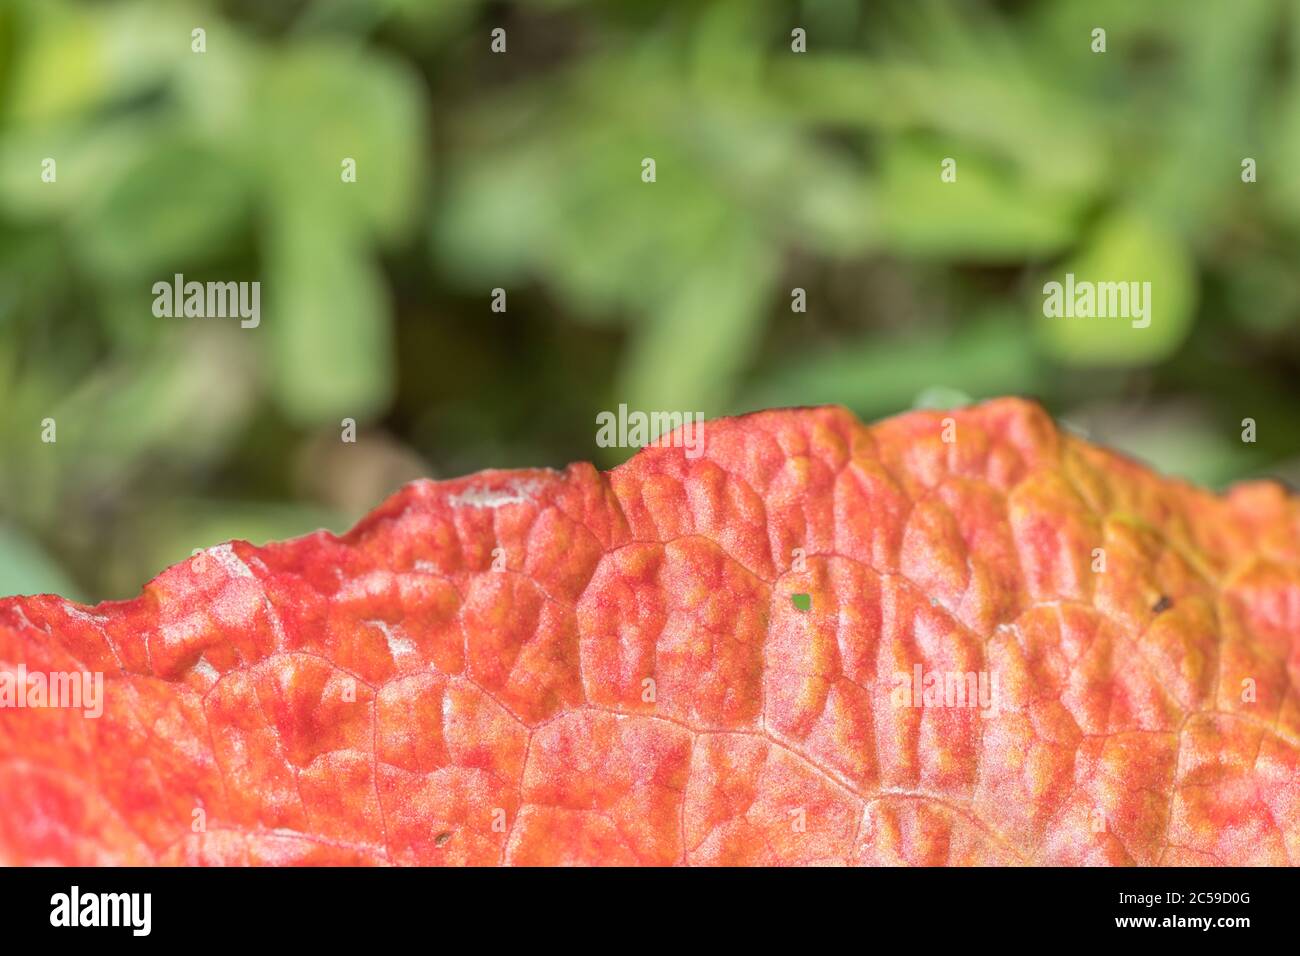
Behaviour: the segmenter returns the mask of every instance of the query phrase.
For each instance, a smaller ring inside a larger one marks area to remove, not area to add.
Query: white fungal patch
[[[204,680],[210,683],[215,683],[220,679],[220,675],[216,668],[206,658],[200,657],[193,667],[194,672],[204,678]]]
[[[540,487],[540,482],[534,479],[523,479],[509,482],[505,488],[467,488],[450,499],[450,505],[495,509],[506,505],[526,503]]]
[[[71,604],[66,604],[64,610],[69,616],[87,623],[98,625],[102,625],[108,622],[108,617],[91,613],[75,606]],[[18,612],[21,614],[21,607]]]
[[[236,578],[254,578],[253,572],[234,552],[231,543],[226,543],[206,549],[205,553],[216,561],[229,576]]]
[[[411,640],[396,632],[388,623],[381,620],[369,620],[362,623],[378,629],[384,634],[389,652],[395,662],[407,655],[414,655],[417,650],[415,643]]]
[[[202,612],[191,612],[178,620],[160,625],[158,632],[164,647],[170,650],[203,640],[208,627],[208,620]]]
[[[32,630],[43,630],[47,633],[50,633],[50,629],[47,624],[44,628],[37,628],[35,624],[28,618],[22,608],[21,604],[14,603],[11,609],[16,615],[20,619],[20,623],[25,627]]]

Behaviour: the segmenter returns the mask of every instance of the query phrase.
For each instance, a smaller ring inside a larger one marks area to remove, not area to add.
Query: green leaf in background
[[[14,528],[0,524],[0,596],[44,594],[55,594],[77,600],[80,590],[38,544]]]
[[[384,238],[396,238],[413,221],[424,156],[423,94],[413,70],[398,61],[363,49],[321,44],[296,44],[268,56],[256,95],[248,153],[260,163],[273,208],[310,209],[320,218],[330,216],[334,228],[365,230]],[[356,161],[356,182],[342,180],[344,158]]]
[[[385,12],[391,11],[405,33],[417,35],[427,40],[439,37],[463,26],[474,16],[481,5],[481,0],[440,0],[436,3],[430,3],[426,0],[351,0],[366,7],[383,6],[387,8]]]
[[[576,115],[565,112],[533,134],[540,139],[482,148],[485,155],[451,173],[446,204],[434,219],[434,247],[446,271],[491,289],[527,271],[545,276],[579,316],[606,323],[638,318],[676,295],[676,288],[716,246],[734,238],[724,230],[736,227],[735,205],[720,175],[715,178],[679,130],[651,123],[633,123],[628,117]],[[657,180],[649,184],[641,181],[641,162],[646,156],[655,159]]]
[[[156,319],[150,315],[150,321],[164,323],[150,352],[115,363],[104,363],[56,403],[46,403],[44,412],[58,421],[58,444],[39,446],[46,480],[52,487],[107,496],[134,481],[151,456],[165,454],[171,467],[192,465],[220,457],[233,433],[244,421],[255,397],[248,344],[238,335],[249,331],[191,324],[209,321],[192,319]],[[33,506],[42,496],[29,494]]]
[[[24,0],[18,6],[18,34],[23,40],[16,67],[10,104],[11,115],[19,122],[42,121],[67,116],[100,100],[110,88],[104,39],[88,9],[57,0]]]
[[[270,386],[282,408],[294,422],[312,424],[351,416],[359,422],[387,407],[393,388],[392,330],[388,294],[377,269],[358,246],[358,241],[337,227],[332,217],[319,218],[309,209],[290,216],[284,213],[268,240],[264,273],[261,328],[240,330],[266,344]]]
[[[736,377],[746,364],[761,330],[765,301],[770,294],[775,267],[766,249],[754,239],[746,240],[738,230],[719,241],[711,258],[699,264],[687,282],[650,320],[638,326],[620,384],[619,401],[627,401],[632,408],[716,414],[724,407]]]
[[[809,404],[843,404],[863,416],[889,415],[909,406],[920,389],[936,385],[978,400],[1004,394],[1033,395],[1042,385],[1030,340],[1020,319],[996,313],[972,317],[968,323],[951,333],[943,330],[887,339],[872,335],[834,349],[819,348],[806,355],[792,355],[782,364],[768,372],[762,384],[745,395],[737,408],[747,410]]]
[[[558,218],[550,223],[538,251],[543,269],[583,315],[599,315],[601,310],[631,310],[640,314],[675,296],[677,288],[715,244],[731,240],[724,231],[733,220],[733,204],[675,132],[657,125],[643,130],[621,118],[578,133],[562,146],[561,159],[551,165]],[[641,161],[645,156],[656,160],[656,183],[641,182]]]
[[[6,0],[15,13],[4,21],[12,24],[19,41],[13,80],[11,115],[19,125],[39,125],[66,120],[85,111],[137,96],[162,82],[190,55],[190,31],[196,24],[178,3],[163,6],[143,0],[104,4],[71,3],[66,0]]]
[[[178,111],[161,120],[139,106],[161,91],[181,66],[197,61],[189,46],[190,16],[140,0],[112,5],[79,5],[57,0],[11,0],[2,22],[14,33],[14,60],[0,60],[0,109],[9,103],[0,140],[0,201],[12,214],[33,217],[81,211],[99,201],[129,167],[142,162],[142,143],[165,149],[167,140],[187,117]],[[46,157],[57,160],[57,184],[42,182],[40,165]]]
[[[1076,234],[1083,201],[1066,190],[1044,188],[1027,179],[1017,166],[1005,161],[999,162],[960,142],[927,137],[909,137],[893,140],[884,148],[880,185],[881,227],[887,247],[900,254],[934,257],[954,256],[976,261],[1003,261],[1050,255],[1066,247]],[[941,181],[941,162],[949,157],[956,161],[956,181]]]
[[[1044,348],[1052,358],[1065,365],[1137,366],[1165,360],[1183,343],[1191,328],[1196,297],[1194,264],[1183,241],[1157,224],[1130,211],[1111,215],[1094,230],[1079,255],[1040,276],[1042,281],[1032,291],[1030,303]],[[1055,281],[1064,284],[1070,272],[1076,283],[1150,283],[1147,319],[1044,316],[1044,284]],[[1134,327],[1134,322],[1150,321],[1146,327]]]
[[[1014,37],[1005,21],[992,15],[988,4],[953,4],[944,0],[910,0],[895,5],[898,16],[887,18],[883,42],[894,49],[880,60],[879,82],[890,105],[885,118],[901,136],[924,130],[1012,164],[1041,189],[1072,194],[1096,192],[1107,184],[1107,158],[1096,133],[1111,122],[1106,110],[1078,96],[1074,84],[1079,74],[1062,72],[1059,60],[1045,61],[1028,54],[1036,38]],[[1077,39],[1086,44],[1087,31]]]
[[[1268,163],[1261,158],[1258,184],[1242,187],[1262,190],[1267,197],[1275,198],[1288,213],[1292,222],[1300,217],[1300,177],[1294,173],[1300,168],[1300,70],[1292,70],[1290,82],[1279,97],[1267,127],[1268,133],[1269,153],[1274,159],[1276,169],[1270,168]],[[1300,51],[1300,11],[1293,6],[1290,21],[1290,43],[1292,51]]]
[[[878,244],[880,231],[872,175],[856,157],[829,148],[795,127],[773,124],[768,117],[755,113],[736,115],[718,109],[699,122],[690,138],[696,154],[705,160],[716,189],[738,207],[751,212],[773,242],[798,241],[812,251],[837,256],[857,255]]]
[[[1221,220],[1235,218],[1234,202],[1240,187],[1240,160],[1249,155],[1261,160],[1262,118],[1253,116],[1251,105],[1268,83],[1268,73],[1255,67],[1275,54],[1277,3],[1272,0],[1236,0],[1228,5],[1212,0],[1189,0],[1174,26],[1181,43],[1169,99],[1160,126],[1164,146],[1157,163],[1144,168],[1135,164],[1126,202],[1195,245],[1212,228],[1221,228]]]
[[[102,202],[105,195],[139,160],[139,143],[142,136],[151,135],[156,128],[151,125],[124,121],[93,127],[75,123],[56,123],[10,131],[0,141],[0,202],[8,215],[16,219],[37,220],[59,216],[73,220],[80,209]],[[56,159],[57,183],[45,183],[40,179],[44,158]]]
[[[76,216],[74,231],[86,257],[98,273],[125,277],[142,276],[154,280],[167,280],[175,268],[221,249],[245,219],[247,211],[247,188],[242,167],[201,144],[166,138],[139,152],[134,163],[107,189],[100,202],[90,204]]]
[[[532,142],[485,157],[481,161],[452,170],[431,225],[431,245],[440,268],[453,281],[482,290],[506,286],[524,279],[537,264],[554,226],[563,220],[556,195],[562,175],[549,151]]]
[[[645,315],[668,308],[700,260],[710,260],[719,244],[763,242],[773,254],[778,244],[797,242],[811,251],[839,255],[859,254],[876,244],[878,233],[870,173],[850,150],[833,148],[809,135],[792,117],[775,115],[743,74],[755,54],[728,33],[728,50],[701,57],[694,73],[683,74],[671,51],[651,42],[626,61],[598,59],[569,76],[537,85],[528,95],[501,96],[450,138],[475,143],[471,161],[451,168],[432,226],[433,247],[441,269],[454,280],[482,289],[542,276],[578,315],[598,322],[641,321]],[[712,25],[753,14],[744,3],[712,8]],[[656,183],[642,183],[640,163],[646,156],[656,161]],[[730,82],[719,82],[714,73],[721,70]]]
[[[882,82],[882,72],[878,65],[863,58],[832,50],[814,57],[800,56],[776,59],[767,65],[768,87],[765,91],[768,109],[778,109],[791,120],[810,125],[826,124],[850,128],[901,125],[911,118],[910,105],[899,101],[894,90],[887,89]]]

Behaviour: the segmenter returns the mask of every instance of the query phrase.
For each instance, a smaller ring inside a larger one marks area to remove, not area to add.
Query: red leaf
[[[324,532],[262,548],[234,541],[163,572],[135,600],[84,608],[51,596],[0,600],[0,737],[0,859],[14,863],[649,863],[1182,863],[1267,864],[1300,862],[1300,507],[1274,484],[1248,484],[1219,499],[1059,432],[1037,406],[1005,399],[955,413],[915,412],[866,429],[840,408],[778,411],[707,423],[702,458],[680,447],[650,447],[607,475],[583,463],[562,471],[487,472],[450,482],[409,484],[341,539]],[[103,674],[102,709],[34,706],[33,681],[84,671]]]

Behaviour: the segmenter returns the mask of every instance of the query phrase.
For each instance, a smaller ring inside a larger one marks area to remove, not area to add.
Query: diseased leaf
[[[834,406],[768,412],[706,423],[702,451],[679,432],[613,470],[490,471],[447,482],[409,484],[341,538],[325,532],[259,548],[239,541],[209,549],[159,575],[136,600],[83,608],[50,596],[0,600],[0,673],[103,673],[102,716],[71,707],[0,709],[0,860],[11,863],[736,864],[1294,864],[1300,829],[1294,782],[1300,757],[1294,659],[1300,648],[1300,505],[1274,483],[1245,484],[1219,498],[1059,431],[1038,406],[1009,398],[952,411],[915,411],[868,428]]]

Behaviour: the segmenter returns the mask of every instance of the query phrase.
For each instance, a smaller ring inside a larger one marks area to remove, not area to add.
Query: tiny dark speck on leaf
[[[440,847],[446,844],[451,838],[453,834],[449,831],[444,831],[435,836],[435,845]]]
[[[1168,596],[1161,596],[1153,608],[1153,612],[1158,614],[1163,612],[1173,606],[1173,602]]]

